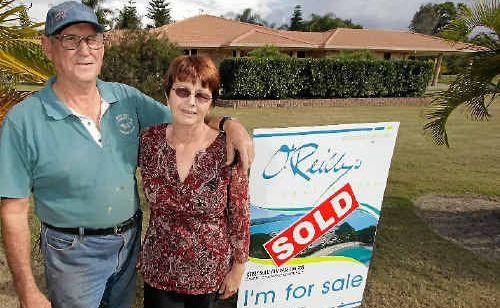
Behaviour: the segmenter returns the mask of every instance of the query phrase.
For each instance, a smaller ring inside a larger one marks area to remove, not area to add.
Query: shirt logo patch
[[[135,128],[135,125],[133,120],[129,114],[120,114],[115,117],[115,119],[119,127],[119,131],[123,134],[127,135],[133,132]]]

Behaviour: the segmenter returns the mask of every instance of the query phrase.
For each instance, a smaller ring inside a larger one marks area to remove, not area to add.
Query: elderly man
[[[170,111],[164,106],[135,89],[125,85],[98,80],[104,53],[102,28],[92,10],[78,2],[70,1],[51,8],[47,14],[45,34],[42,44],[57,73],[41,91],[17,105],[9,112],[3,124],[0,137],[0,186],[2,230],[7,258],[13,277],[14,284],[22,307],[36,308],[45,307],[131,307],[135,296],[135,264],[140,242],[140,229],[141,221],[135,175],[138,151],[138,136],[140,129],[170,120]],[[42,223],[41,244],[44,256],[49,299],[44,296],[35,283],[30,264],[30,235],[28,223],[29,197],[34,196],[35,210]],[[221,122],[214,118],[209,124],[220,129],[225,129],[240,153],[245,171],[253,156],[252,141],[241,124],[224,117]]]

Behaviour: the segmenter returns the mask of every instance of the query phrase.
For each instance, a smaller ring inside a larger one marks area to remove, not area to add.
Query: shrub
[[[365,50],[345,51],[340,51],[337,55],[333,55],[328,58],[332,58],[340,60],[375,60],[376,58],[372,51],[364,49]]]
[[[181,54],[180,49],[166,39],[159,39],[145,31],[127,31],[117,42],[113,43],[110,47],[106,48],[101,76],[104,80],[124,83],[135,87],[150,96],[158,100],[163,100],[162,80],[166,72],[171,61],[177,56]]]
[[[298,59],[294,58],[280,59],[268,59],[237,58],[224,60],[220,66],[223,98],[244,99],[314,98],[378,97],[404,97],[419,96],[423,94],[432,76],[432,70],[433,66],[431,62],[405,60],[397,61],[375,60],[341,60],[324,58],[320,59]]]
[[[248,53],[248,56],[256,58],[268,58],[272,59],[281,58],[286,58],[290,57],[288,55],[281,52],[280,51],[276,46],[270,45],[265,45],[265,46],[254,49]]]

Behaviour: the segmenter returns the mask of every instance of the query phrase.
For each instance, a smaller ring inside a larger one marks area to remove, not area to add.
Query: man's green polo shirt
[[[102,149],[93,139],[78,117],[72,114],[68,107],[58,99],[52,89],[53,77],[42,90],[12,108],[2,124],[0,135],[0,196],[8,198],[24,198],[33,194],[36,213],[42,221],[57,227],[85,227],[100,228],[113,226],[131,217],[139,206],[135,175],[138,156],[140,130],[149,126],[165,122],[171,122],[171,114],[168,108],[133,88],[122,84],[97,81],[97,85],[103,100],[109,103],[110,107],[103,115],[101,121]]]

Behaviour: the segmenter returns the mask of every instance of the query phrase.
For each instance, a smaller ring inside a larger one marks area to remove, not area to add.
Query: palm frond
[[[478,121],[488,120],[491,115],[488,110],[489,104],[486,104],[487,98],[491,95],[495,96],[498,92],[498,88],[491,86],[491,83],[474,79],[470,71],[459,76],[450,86],[448,90],[439,92],[432,102],[425,110],[425,117],[429,120],[424,126],[424,131],[430,134],[435,145],[445,145],[449,147],[448,136],[446,130],[446,124],[452,112],[460,106],[464,105],[464,112],[467,117],[473,120]]]
[[[17,0],[0,0],[0,10],[6,8],[4,7],[9,7]]]
[[[4,72],[0,71],[0,127],[3,120],[7,113],[10,108],[19,102],[26,98],[32,94],[31,92],[18,92],[15,90],[15,86],[19,80],[18,76],[7,74]]]
[[[43,82],[55,73],[53,67],[45,56],[41,48],[40,44],[29,41],[10,41],[2,46],[0,49],[0,69],[14,75],[20,75],[25,76],[25,81],[32,82]]]
[[[19,92],[12,90],[7,92],[4,91],[0,92],[0,127],[7,113],[12,107],[32,94],[31,92]]]
[[[500,13],[499,7],[500,1],[498,0],[476,0],[472,2],[472,7],[462,6],[458,14],[456,19],[446,26],[441,34],[444,37],[453,40],[461,40],[465,38],[478,27],[483,27],[487,28],[497,36],[500,32],[499,25],[500,27],[500,19],[499,21]]]
[[[0,0],[0,122],[11,107],[32,94],[29,92],[20,92],[16,91],[16,85],[27,82],[30,83],[41,84],[50,76],[54,73],[53,65],[46,58],[40,46],[39,37],[41,34],[40,27],[44,23],[28,23],[28,25],[22,22],[22,13],[26,11],[27,7],[23,5],[16,5],[16,0]]]
[[[470,7],[462,6],[457,18],[448,25],[442,33],[443,37],[455,40],[467,40],[468,36],[478,27],[485,27],[490,30],[491,40],[487,40],[489,51],[477,53],[474,57],[472,65],[451,84],[447,90],[436,93],[435,97],[425,112],[425,116],[429,120],[424,126],[424,132],[430,134],[434,143],[438,145],[445,145],[449,147],[448,135],[446,131],[447,121],[454,110],[463,105],[466,117],[478,121],[488,120],[491,116],[488,109],[494,101],[500,91],[498,80],[498,75],[500,71],[500,56],[498,39],[500,18],[500,0],[474,0]]]

